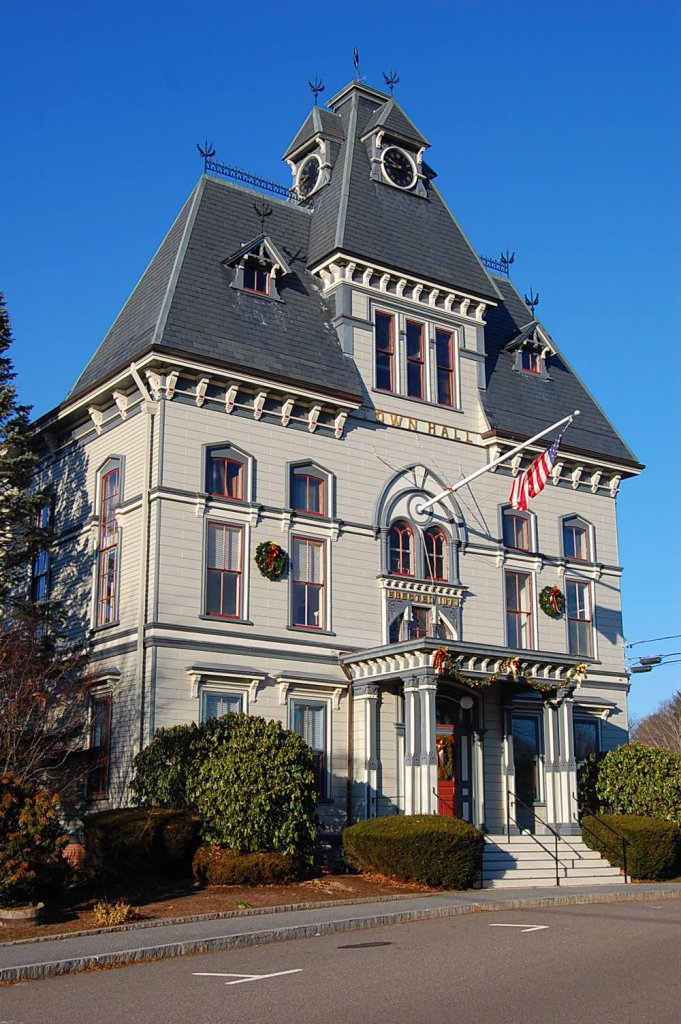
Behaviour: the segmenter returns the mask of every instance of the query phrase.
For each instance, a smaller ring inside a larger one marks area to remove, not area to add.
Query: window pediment
[[[235,253],[222,262],[227,269],[235,268],[236,273],[231,287],[262,296],[280,300],[279,281],[283,276],[291,273],[291,268],[279,250],[269,236],[261,235],[244,245]]]

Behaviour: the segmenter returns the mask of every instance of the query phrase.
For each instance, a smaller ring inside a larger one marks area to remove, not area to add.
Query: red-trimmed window
[[[566,601],[568,625],[569,652],[575,655],[591,657],[592,653],[592,622],[590,588],[587,582],[568,580],[566,584]]]
[[[424,532],[425,564],[425,578],[444,581],[448,579],[447,552],[447,540],[443,531],[438,527],[431,527]]]
[[[536,374],[541,374],[542,370],[542,356],[540,351],[528,348],[522,348],[520,355],[520,366],[523,371]]]
[[[391,392],[395,390],[394,383],[394,317],[381,312],[375,312],[375,349],[376,371],[376,385],[377,389]]]
[[[269,289],[270,273],[268,269],[263,267],[255,262],[248,261],[244,264],[243,273],[243,285],[244,289],[258,294],[269,295]]]
[[[424,324],[407,320],[406,327],[407,386],[407,397],[422,399],[424,395]]]
[[[302,537],[293,537],[292,625],[312,629],[325,629],[325,566],[325,542]]]
[[[438,404],[451,407],[455,405],[454,351],[454,337],[452,332],[436,329],[437,389],[437,400]]]
[[[414,568],[414,537],[412,528],[406,521],[398,520],[391,527],[389,533],[389,570],[392,574],[412,577],[415,575]]]
[[[513,548],[517,550],[530,551],[530,530],[529,517],[513,510],[508,509],[503,511],[503,542],[506,547]]]
[[[293,470],[291,482],[291,498],[292,508],[296,511],[320,516],[325,514],[325,479],[315,475],[305,468],[297,469]]]
[[[119,502],[120,468],[116,467],[105,473],[101,480],[100,493],[97,598],[96,624],[100,626],[109,624],[115,620],[117,599],[119,534],[115,511]]]
[[[108,795],[110,748],[111,698],[109,694],[94,696],[91,700],[90,735],[89,740],[90,756],[91,760],[88,767],[86,779],[86,794],[89,799],[104,798]]]
[[[427,637],[429,624],[430,608],[422,606],[413,606],[411,611],[412,617],[409,627],[409,639],[418,639]]]
[[[240,618],[241,612],[243,527],[209,521],[207,525],[207,544],[206,613],[211,616],[226,618]]]
[[[216,454],[209,456],[208,475],[208,489],[210,494],[235,500],[242,501],[244,496],[244,466],[242,462]]]
[[[505,576],[507,635],[508,646],[515,649],[530,649],[532,642],[532,603],[531,578],[529,574],[507,571]]]
[[[590,558],[589,529],[586,523],[579,519],[575,518],[563,521],[563,549],[565,557],[580,560],[588,561]]]

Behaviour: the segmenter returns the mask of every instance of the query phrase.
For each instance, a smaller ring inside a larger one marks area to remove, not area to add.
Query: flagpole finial
[[[572,415],[574,416],[578,416],[581,414],[579,409],[578,411],[578,409],[574,411]]]

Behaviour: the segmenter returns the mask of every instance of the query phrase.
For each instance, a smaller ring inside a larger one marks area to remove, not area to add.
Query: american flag
[[[512,508],[516,510],[528,510],[528,499],[537,496],[544,487],[549,477],[557,456],[558,451],[563,435],[567,429],[568,423],[546,451],[536,457],[527,469],[518,475],[513,484],[509,499]]]

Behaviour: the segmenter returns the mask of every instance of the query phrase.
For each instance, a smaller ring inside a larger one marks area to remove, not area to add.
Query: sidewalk
[[[140,962],[237,947],[362,929],[391,924],[472,913],[594,903],[681,898],[681,883],[649,883],[632,885],[535,888],[507,890],[470,890],[463,892],[439,892],[428,895],[385,897],[364,901],[339,901],[332,903],[302,904],[295,908],[263,908],[168,921],[143,922],[94,932],[71,933],[62,937],[38,938],[0,945],[0,982],[13,982],[81,971],[94,966]]]

